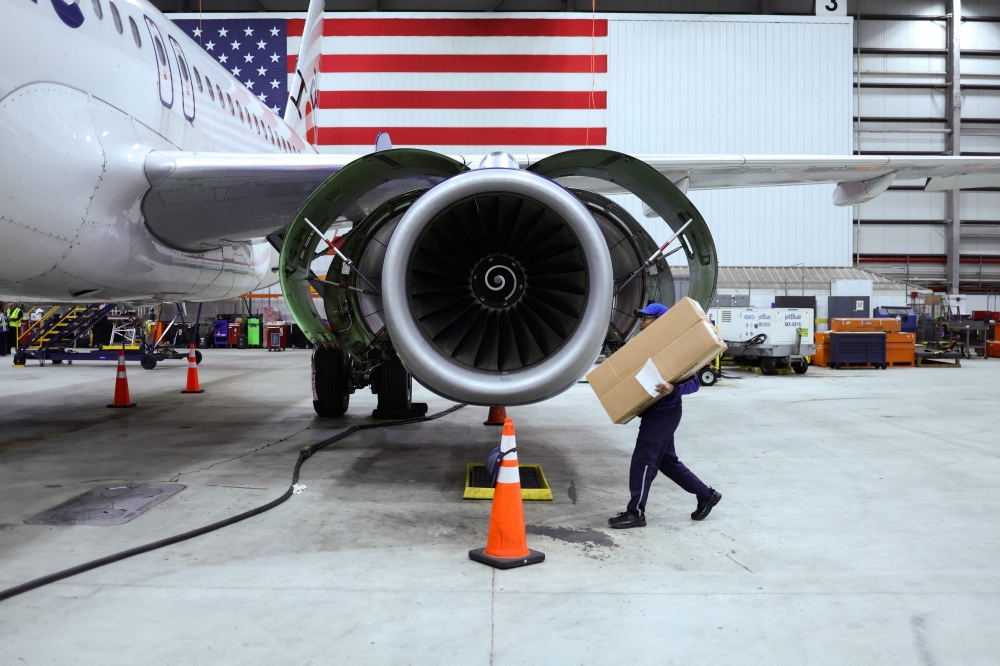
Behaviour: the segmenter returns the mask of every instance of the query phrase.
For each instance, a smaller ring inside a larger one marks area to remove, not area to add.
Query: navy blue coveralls
[[[698,377],[692,378],[675,386],[674,391],[639,414],[641,422],[634,452],[631,459],[630,480],[631,499],[627,508],[632,513],[643,515],[651,484],[658,471],[662,473],[688,492],[696,495],[699,501],[709,499],[711,492],[707,486],[679,460],[675,452],[674,433],[682,417],[682,396],[697,392],[700,387]]]

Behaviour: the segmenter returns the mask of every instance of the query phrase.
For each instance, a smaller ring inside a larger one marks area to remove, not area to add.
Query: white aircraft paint
[[[270,245],[239,242],[201,253],[180,251],[156,241],[143,222],[139,205],[150,186],[143,170],[144,159],[152,150],[242,153],[314,153],[314,149],[149,3],[142,0],[114,0],[123,30],[119,33],[110,0],[80,0],[79,4],[60,0],[0,0],[0,189],[0,298],[52,301],[206,301],[233,297],[272,282]]]

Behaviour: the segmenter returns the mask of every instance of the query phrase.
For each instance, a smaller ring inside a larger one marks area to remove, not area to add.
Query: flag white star
[[[219,31],[219,35],[222,37],[226,37],[228,32],[226,28],[221,28]]]
[[[252,90],[254,83],[252,80],[249,80],[244,84],[247,88]]]
[[[209,42],[205,44],[205,48],[210,51],[214,50],[214,44],[211,40]]]
[[[279,86],[279,81],[275,80],[272,80],[270,83],[272,87],[272,89],[277,89]]]
[[[266,71],[264,67],[262,66],[257,70],[258,74],[258,75],[263,76],[266,74]]]
[[[246,36],[252,36],[253,32],[253,29],[249,27],[247,27],[244,32]]]
[[[231,43],[231,48],[235,50],[239,49],[241,44],[237,41],[235,41]]]
[[[279,34],[279,30],[277,27],[273,27],[270,31],[271,32],[271,36],[278,36]]]
[[[257,44],[259,50],[263,50],[265,48],[266,44],[263,40],[260,40]]]
[[[266,101],[266,94],[262,93],[259,96],[262,102],[265,101]]]
[[[196,37],[200,37],[202,33],[202,32],[201,28],[195,28],[193,32],[193,36]]]
[[[221,64],[225,64],[227,62],[228,56],[224,54],[219,56],[219,61]]]
[[[232,71],[233,75],[237,77],[240,75],[240,69],[237,67],[235,67]]]
[[[271,110],[276,114],[278,114],[280,112],[276,104],[275,106],[271,107]]]
[[[244,57],[246,62],[251,63],[253,60],[253,55],[249,54],[246,54]]]
[[[270,57],[272,63],[274,63],[278,62],[280,58],[279,58],[278,54],[274,53]]]

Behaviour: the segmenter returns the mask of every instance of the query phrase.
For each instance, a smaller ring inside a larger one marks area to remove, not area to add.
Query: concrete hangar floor
[[[91,571],[0,603],[0,663],[74,663],[453,663],[468,664],[693,663],[709,659],[728,664],[994,664],[1000,648],[1000,560],[997,556],[1000,470],[996,433],[1000,361],[967,361],[961,369],[817,370],[802,376],[740,376],[687,398],[677,447],[683,460],[725,497],[704,523],[690,521],[694,500],[662,477],[652,487],[647,528],[613,532],[604,521],[626,503],[628,463],[637,425],[612,426],[586,384],[540,405],[512,409],[521,462],[541,463],[555,494],[555,501],[525,503],[530,545],[548,554],[541,565],[499,572],[469,560],[467,550],[484,546],[491,505],[461,499],[465,463],[480,460],[499,438],[498,429],[481,426],[486,410],[468,407],[434,422],[362,432],[314,455],[302,468],[303,492],[268,513],[201,537]],[[278,497],[287,487],[297,452],[370,414],[374,396],[358,392],[346,419],[314,419],[308,393],[309,353],[208,350],[200,370],[204,395],[182,395],[185,363],[163,363],[153,371],[128,368],[135,410],[108,410],[115,371],[107,364],[15,368],[0,362],[0,588],[218,520]],[[128,523],[114,527],[28,525],[23,520],[104,482],[179,482],[187,488]],[[433,413],[449,404],[420,390]]]

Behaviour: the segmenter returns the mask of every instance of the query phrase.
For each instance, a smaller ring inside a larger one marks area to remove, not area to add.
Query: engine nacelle
[[[688,259],[690,278],[688,294],[706,306],[714,293],[716,273],[715,247],[702,216],[675,186],[643,162],[618,153],[589,149],[556,154],[521,170],[512,156],[493,153],[472,170],[462,162],[428,151],[401,148],[362,157],[335,174],[309,198],[284,236],[279,273],[287,305],[307,336],[339,360],[323,360],[323,381],[352,392],[370,381],[382,404],[384,389],[374,380],[384,368],[405,366],[415,379],[443,397],[474,404],[511,406],[543,400],[569,388],[585,374],[603,348],[610,353],[626,341],[638,323],[633,311],[652,300],[671,304],[675,300],[673,276],[664,258],[645,266],[658,247],[642,225],[601,193],[634,192],[674,230],[691,221],[677,241]],[[355,268],[335,257],[324,280],[311,271],[313,261],[327,253],[306,219],[321,231],[351,226],[338,247]],[[347,400],[314,398],[314,402],[339,405],[326,411],[334,415],[346,410]],[[315,310],[310,287],[322,297],[322,311]]]
[[[382,273],[383,301],[388,329],[395,349],[406,368],[424,385],[445,397],[471,403],[513,405],[539,401],[568,389],[591,367],[602,347],[608,327],[613,293],[612,267],[605,239],[592,215],[573,194],[542,176],[507,168],[487,168],[458,175],[434,187],[418,199],[403,216],[391,237]]]

